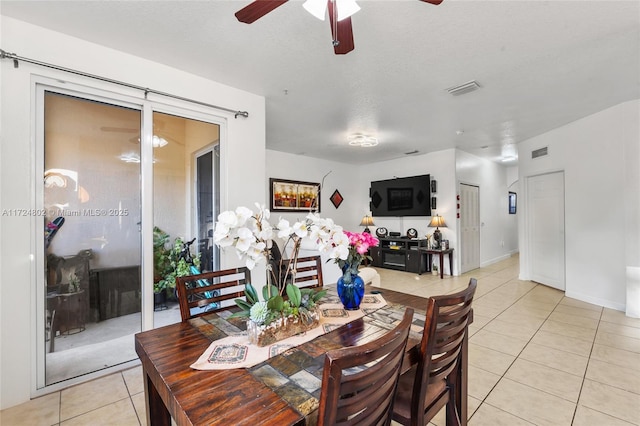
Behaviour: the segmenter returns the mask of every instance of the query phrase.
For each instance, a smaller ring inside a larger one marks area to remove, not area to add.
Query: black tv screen
[[[430,175],[424,175],[384,180],[371,182],[370,193],[370,208],[373,216],[431,216],[430,191]]]

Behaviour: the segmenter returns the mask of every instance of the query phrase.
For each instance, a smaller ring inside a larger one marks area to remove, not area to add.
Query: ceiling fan
[[[308,0],[302,5],[312,14],[322,20],[324,20],[325,11],[328,11],[332,35],[332,42],[335,54],[346,54],[354,49],[354,44],[351,19],[351,15],[360,9],[355,3],[355,0],[326,0],[326,7],[323,0]],[[288,1],[289,0],[255,0],[234,14],[240,22],[250,24],[267,14]],[[342,1],[356,7],[343,19],[340,18],[340,10]],[[439,5],[444,0],[418,0],[420,1],[435,5]]]

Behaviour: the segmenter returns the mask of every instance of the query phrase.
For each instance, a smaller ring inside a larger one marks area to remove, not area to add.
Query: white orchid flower
[[[277,234],[278,238],[288,238],[291,233],[293,232],[291,227],[289,223],[290,222],[285,219],[281,218],[279,221],[277,226],[278,232]]]
[[[237,220],[238,220],[237,226],[244,226],[248,219],[252,217],[253,216],[253,212],[249,209],[241,206],[241,207],[236,208],[235,212],[237,216]]]
[[[238,229],[237,233],[238,237],[236,244],[236,249],[241,252],[244,253],[248,251],[255,239],[253,234],[247,227],[243,227]]]
[[[295,222],[292,228],[293,233],[299,237],[300,238],[304,238],[307,234],[308,233],[306,223],[302,222]]]
[[[218,223],[224,225],[228,229],[234,228],[238,226],[238,218],[236,214],[232,211],[225,211],[221,213],[220,213],[218,217]]]

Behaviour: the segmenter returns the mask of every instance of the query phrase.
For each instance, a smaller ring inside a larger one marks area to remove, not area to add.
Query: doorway
[[[527,229],[528,233],[531,271],[531,280],[564,291],[565,285],[564,196],[564,172],[555,172],[527,178],[527,207],[529,220]]]
[[[480,225],[479,202],[479,187],[474,185],[460,184],[460,240],[461,246],[460,250],[461,268],[461,274],[480,267]]]

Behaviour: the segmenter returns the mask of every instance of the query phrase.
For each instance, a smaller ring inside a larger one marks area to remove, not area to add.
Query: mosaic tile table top
[[[364,309],[364,316],[352,321],[341,327],[318,336],[307,342],[295,347],[271,348],[278,353],[271,353],[271,358],[247,369],[251,374],[271,389],[306,418],[309,424],[314,424],[316,419],[325,352],[347,346],[360,345],[395,327],[404,314],[405,306],[388,302],[384,307],[376,309]],[[239,334],[246,330],[245,319],[227,318],[232,314],[226,310],[211,315],[190,320],[195,327],[212,341]],[[425,311],[415,310],[410,338],[415,342],[419,342],[424,325]],[[334,286],[326,286],[327,294],[322,300],[322,304],[340,304]],[[215,355],[232,358],[244,355],[234,351]]]

